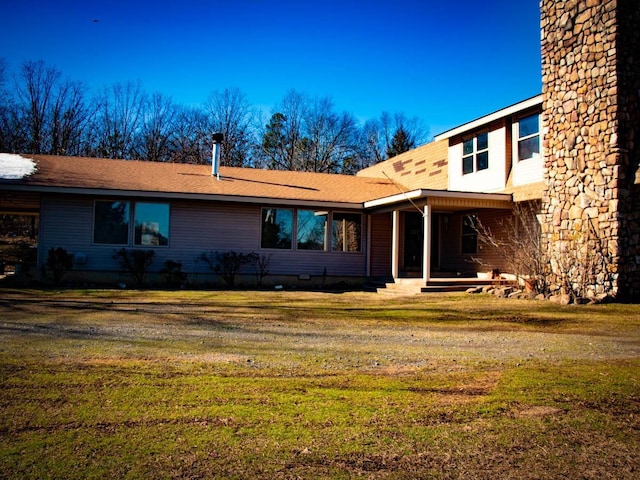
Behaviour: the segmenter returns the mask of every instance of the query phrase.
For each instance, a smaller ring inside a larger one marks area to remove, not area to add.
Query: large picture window
[[[93,242],[97,244],[118,245],[128,245],[132,242],[130,225],[134,224],[133,244],[137,246],[167,246],[169,237],[169,225],[170,209],[168,203],[155,203],[120,201],[99,201],[94,202],[94,219]]]
[[[137,202],[135,205],[135,231],[134,244],[141,246],[164,246],[168,245],[169,228],[169,205],[162,203],[149,203]]]
[[[361,252],[361,238],[362,218],[360,214],[346,213],[333,213],[332,228],[332,251],[357,252]]]
[[[477,136],[463,141],[463,151],[462,166],[463,174],[467,174],[486,169],[488,168],[489,153],[488,150],[488,133],[485,132],[477,135]]]
[[[536,114],[520,119],[517,123],[518,133],[517,131],[518,143],[518,160],[525,160],[537,157],[540,153],[539,117],[540,115]]]
[[[304,210],[297,210],[297,241],[296,248],[299,250],[325,250],[325,243],[327,224],[327,218],[328,214],[326,211]]]
[[[129,241],[130,203],[125,201],[96,201],[94,205],[94,221],[93,242],[97,244],[122,245],[127,245]]]
[[[275,249],[292,249],[293,216],[293,212],[291,209],[269,208],[262,208],[262,226],[261,247]]]

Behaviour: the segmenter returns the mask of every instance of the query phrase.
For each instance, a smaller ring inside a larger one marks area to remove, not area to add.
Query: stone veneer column
[[[640,0],[541,0],[541,34],[543,90],[543,140],[545,160],[545,188],[542,200],[543,239],[550,253],[555,274],[568,276],[574,284],[588,284],[590,294],[609,293],[623,299],[640,300],[640,193],[635,181],[640,159],[640,118],[639,107],[640,85]]]

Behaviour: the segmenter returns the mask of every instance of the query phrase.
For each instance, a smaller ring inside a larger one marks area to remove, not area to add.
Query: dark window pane
[[[476,170],[480,170],[487,169],[488,167],[488,151],[478,153],[476,159]]]
[[[297,210],[297,249],[304,250],[325,250],[326,225],[327,219],[327,212],[323,212],[311,210]]]
[[[474,215],[468,215],[463,217],[462,230],[462,235],[471,234],[475,234],[476,232],[477,217]]]
[[[261,248],[291,249],[292,244],[292,235],[293,213],[291,209],[262,208],[262,231]]]
[[[472,155],[467,157],[463,157],[463,174],[466,174],[474,172],[473,167],[473,157]]]
[[[93,241],[98,244],[127,245],[129,241],[129,225],[130,217],[129,202],[111,201],[96,201],[94,207],[94,232]]]
[[[540,153],[540,147],[539,136],[535,136],[524,140],[519,141],[518,146],[518,156],[519,160],[524,160],[532,158],[538,154]]]
[[[536,134],[539,132],[539,124],[538,115],[533,115],[519,120],[519,138],[521,138]]]
[[[468,155],[472,153],[473,153],[474,149],[473,143],[473,139],[470,139],[463,142],[463,155]]]
[[[477,151],[479,151],[484,150],[488,148],[488,134],[486,133],[482,133],[477,136]]]
[[[135,204],[135,233],[134,244],[144,246],[164,246],[168,245],[169,229],[169,205],[161,203],[145,203],[141,202]]]
[[[462,235],[462,254],[473,254],[477,253],[477,235]]]
[[[332,251],[356,252],[360,252],[361,234],[361,214],[338,213],[334,213],[332,224]]]
[[[472,254],[477,253],[477,219],[476,215],[467,215],[462,218],[461,252],[465,254]]]

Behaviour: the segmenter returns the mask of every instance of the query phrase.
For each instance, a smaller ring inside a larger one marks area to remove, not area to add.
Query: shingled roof
[[[193,198],[245,202],[272,201],[296,201],[302,204],[309,203],[351,204],[362,206],[364,202],[397,194],[399,187],[387,179],[331,174],[253,169],[247,168],[220,167],[220,180],[212,176],[211,165],[199,165],[90,158],[37,155],[22,155],[36,162],[36,172],[21,179],[0,181],[5,185],[23,190],[114,195],[135,195],[170,198]]]

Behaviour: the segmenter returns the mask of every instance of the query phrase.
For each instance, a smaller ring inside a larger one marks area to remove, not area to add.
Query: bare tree
[[[362,127],[359,139],[358,151],[362,157],[361,168],[380,162],[409,150],[420,144],[426,142],[428,132],[418,117],[408,118],[402,113],[391,114],[384,111],[377,119],[368,120]]]
[[[514,205],[512,212],[501,220],[497,222],[500,230],[499,234],[494,232],[487,226],[478,221],[475,226],[479,242],[495,249],[505,260],[508,270],[518,278],[520,282],[526,284],[529,289],[537,294],[549,294],[549,287],[550,259],[543,247],[540,224],[537,218],[539,211],[539,202],[528,203],[522,202]],[[477,257],[476,262],[482,263]]]
[[[255,114],[249,104],[245,95],[239,89],[226,89],[220,92],[216,91],[211,94],[206,104],[206,109],[212,126],[211,133],[218,132],[224,135],[221,152],[221,165],[242,167],[250,165],[252,148],[255,141],[254,127],[255,123]]]
[[[312,101],[305,118],[306,148],[304,159],[305,170],[309,171],[331,173],[339,173],[355,154],[356,122],[353,116],[347,113],[337,114],[333,109],[333,104],[330,98],[322,98]]]
[[[171,141],[170,156],[169,161],[177,163],[205,164],[211,157],[212,148],[210,126],[205,113],[199,109],[183,107],[177,107],[173,124],[173,133]]]
[[[6,86],[7,76],[6,72],[7,66],[5,58],[0,58],[0,152],[16,152],[25,151],[26,135],[17,104],[12,96]]]
[[[59,85],[51,105],[49,135],[50,145],[47,152],[56,155],[81,155],[89,150],[86,137],[86,131],[95,111],[86,101],[86,87],[81,83],[68,80]]]
[[[53,101],[54,88],[60,77],[60,72],[54,68],[46,66],[41,60],[37,62],[26,62],[22,66],[19,78],[16,82],[16,91],[21,113],[21,121],[28,133],[28,143],[27,148],[30,153],[46,153],[46,134],[49,117],[50,105]]]
[[[130,82],[126,84],[115,84],[105,89],[98,101],[98,109],[94,129],[97,135],[95,142],[95,153],[99,156],[107,158],[115,158],[130,159],[136,157],[140,154],[136,151],[137,137],[140,133],[143,123],[146,96],[142,89],[141,84]]]
[[[148,98],[146,104],[144,121],[142,125],[139,137],[139,144],[137,148],[141,159],[152,161],[159,161],[164,162],[169,161],[172,157],[172,142],[175,134],[174,130],[176,121],[177,108],[171,99],[159,93],[155,93]]]
[[[275,111],[265,129],[262,139],[262,153],[265,158],[268,168],[279,170],[304,170],[305,141],[303,134],[303,126],[308,106],[307,98],[301,93],[291,90],[285,96],[281,103],[275,107]]]

